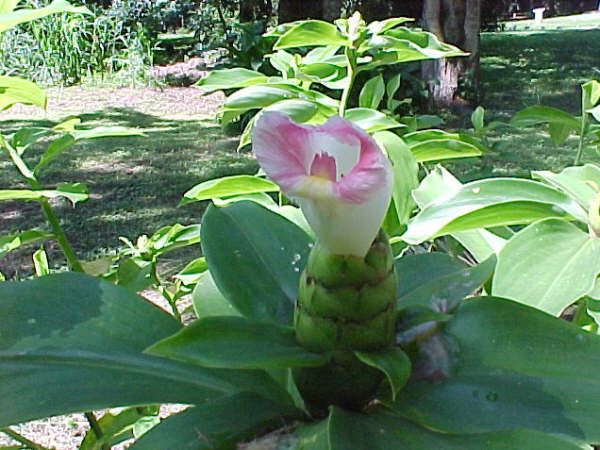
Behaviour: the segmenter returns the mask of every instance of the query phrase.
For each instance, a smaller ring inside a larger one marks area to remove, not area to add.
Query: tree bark
[[[460,96],[461,86],[468,86],[474,93],[473,98],[477,99],[479,76],[479,34],[481,23],[481,0],[425,0],[423,6],[423,17],[426,29],[434,34],[441,40],[457,46],[462,49],[471,53],[469,57],[461,57],[445,59],[424,61],[422,65],[422,74],[428,85],[430,93],[431,106],[435,108],[440,107],[449,108],[460,113],[465,108],[467,101]]]

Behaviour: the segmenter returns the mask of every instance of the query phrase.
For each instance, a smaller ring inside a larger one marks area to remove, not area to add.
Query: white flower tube
[[[306,218],[318,237],[320,244],[328,251],[337,255],[351,255],[364,257],[378,232],[389,205],[393,183],[393,178],[391,165],[372,137],[348,121],[338,116],[330,117],[325,124],[318,126],[295,124],[284,114],[276,112],[263,112],[254,127],[252,142],[256,158],[268,177],[280,186],[283,193],[298,202]]]

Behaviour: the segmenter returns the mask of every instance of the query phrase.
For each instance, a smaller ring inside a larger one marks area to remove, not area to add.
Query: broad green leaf
[[[293,121],[301,123],[307,122],[320,112],[319,111],[318,105],[311,101],[296,99],[291,99],[287,100],[283,100],[272,104],[263,109],[266,111],[275,111],[284,113],[290,117]]]
[[[532,178],[541,180],[561,190],[577,201],[580,206],[586,210],[590,208],[591,203],[597,196],[600,191],[600,169],[597,165],[591,164],[585,164],[584,166],[568,167],[558,174],[548,171],[531,171]]]
[[[242,317],[225,316],[223,317],[207,317],[199,319],[176,334],[160,341],[148,348],[146,352],[207,367],[238,369],[265,369],[316,366],[324,365],[329,359],[326,355],[307,351],[297,343],[293,328],[283,327],[271,324],[251,321]]]
[[[596,121],[600,122],[600,105],[585,111],[589,113],[594,117]]]
[[[476,140],[466,135],[458,133],[450,133],[440,130],[423,130],[405,134],[402,137],[418,162],[435,161],[446,159],[462,158],[469,157],[480,156],[488,150]]]
[[[16,6],[20,1],[21,0],[0,0],[0,14],[3,14],[12,12]]]
[[[392,195],[393,201],[399,224],[406,224],[411,216],[412,212],[415,207],[415,203],[412,197],[412,191],[418,187],[418,165],[412,154],[402,139],[391,132],[384,131],[373,134],[375,139],[386,151],[393,168],[394,180]]]
[[[48,198],[66,197],[75,205],[76,203],[87,200],[88,196],[88,192],[86,187],[79,183],[72,184],[64,183],[63,184],[59,184],[55,190],[0,190],[0,201],[7,200],[15,200],[36,201]]]
[[[396,18],[392,18],[381,21],[374,21],[368,24],[368,29],[370,33],[375,34],[383,33],[395,27],[404,23],[413,21],[415,19],[403,17],[398,17]]]
[[[30,145],[36,142],[40,139],[50,134],[52,131],[51,129],[38,127],[27,127],[19,130],[11,137],[10,141],[10,145],[14,148],[20,157]]]
[[[268,77],[261,73],[243,68],[233,68],[231,69],[227,69],[211,71],[204,77],[199,80],[196,84],[200,88],[203,93],[209,93],[218,90],[247,87],[256,84],[268,82]]]
[[[269,376],[259,371],[234,371],[209,369],[143,354],[143,350],[155,342],[180,330],[181,326],[175,319],[133,293],[99,279],[75,273],[60,273],[22,282],[5,282],[0,284],[0,317],[11,318],[2,322],[2,334],[0,338],[0,394],[4,404],[0,411],[0,426],[61,414],[127,405],[139,405],[171,402],[192,404],[244,391],[253,392],[276,401],[287,401],[288,397]]]
[[[243,201],[234,203],[224,208],[209,207],[203,218],[201,233],[202,248],[215,283],[221,293],[246,317],[252,320],[274,322],[284,325],[291,324],[300,275],[306,261],[311,241],[307,234],[287,219],[252,202]]]
[[[585,442],[600,442],[600,430],[597,426],[600,415],[597,405],[600,400],[600,381],[597,376],[600,366],[600,336],[590,334],[571,324],[530,307],[509,300],[492,297],[483,297],[462,302],[453,320],[447,324],[446,330],[459,351],[453,370],[453,375],[446,379],[434,382],[424,380],[412,383],[402,390],[392,407],[401,416],[432,429],[452,433],[476,433],[516,429],[528,429],[575,438]]]
[[[302,21],[293,26],[280,36],[274,46],[274,49],[279,49],[309,46],[341,46],[345,47],[350,45],[348,38],[341,34],[335,26],[329,23],[317,20]]]
[[[133,292],[137,292],[148,288],[154,284],[158,283],[155,273],[155,263],[139,257],[131,257],[120,262],[117,269],[117,284],[122,287],[127,289]]]
[[[377,110],[385,92],[385,83],[382,75],[379,74],[366,82],[361,90],[359,97],[359,106],[362,108],[368,108]]]
[[[454,433],[445,434],[421,427],[382,408],[377,408],[368,415],[349,411],[336,407],[332,407],[327,427],[330,450],[419,450],[430,449],[459,450],[518,450],[562,450],[591,449],[591,447],[579,445],[559,437],[530,430],[510,430],[485,433],[466,434]]]
[[[408,255],[396,260],[395,264],[397,275],[397,305],[399,309],[415,306],[420,306],[440,312],[451,312],[461,300],[481,286],[492,276],[497,259],[493,256],[476,266],[468,267],[461,262],[443,253],[434,252],[424,254]]]
[[[582,110],[586,111],[592,108],[597,104],[600,99],[600,83],[595,80],[590,80],[582,85]]]
[[[212,400],[165,419],[162,423],[145,434],[128,448],[134,450],[194,449],[201,450],[223,449],[234,448],[237,443],[253,437],[258,431],[281,425],[286,420],[301,418],[299,410],[273,402],[253,394],[242,393],[231,396]]]
[[[386,107],[390,112],[394,112],[394,96],[401,84],[402,73],[398,73],[389,80],[386,85],[386,94],[387,98]]]
[[[514,127],[527,127],[543,123],[551,123],[563,125],[571,130],[578,130],[580,126],[580,123],[578,119],[559,109],[545,106],[532,106],[519,111],[510,122],[510,125]]]
[[[417,189],[413,191],[413,197],[421,209],[434,200],[440,201],[444,198],[450,197],[460,189],[462,185],[452,174],[441,166],[437,166],[424,178]],[[474,229],[476,230],[458,231],[450,234],[458,241],[471,253],[478,262],[483,261],[493,254],[497,254],[504,244],[505,239],[485,229]],[[508,227],[504,227],[504,231],[508,232],[511,231]]]
[[[373,109],[365,108],[353,108],[345,111],[344,117],[369,133],[373,133],[394,128],[405,128],[405,125],[398,122],[385,114]]]
[[[333,46],[316,47],[310,50],[302,59],[302,65],[308,65],[316,63],[320,63],[325,62],[338,53],[340,46],[332,45]]]
[[[485,111],[483,107],[479,106],[478,106],[471,115],[471,121],[475,130],[478,131],[483,129],[484,127],[484,119]]]
[[[67,12],[75,13],[92,14],[86,7],[75,7],[64,0],[55,0],[46,7],[35,9],[21,9],[5,13],[0,15],[0,33],[18,24],[27,22],[56,13]]]
[[[371,352],[355,352],[355,354],[362,362],[383,372],[386,376],[392,391],[392,397],[395,398],[398,392],[402,389],[409,379],[411,372],[411,362],[408,356],[399,347],[393,347],[386,350]]]
[[[567,195],[547,185],[529,180],[512,178],[490,178],[465,184],[450,196],[440,198],[427,204],[411,222],[402,239],[411,244],[416,244],[438,236],[459,231],[516,224],[527,224],[543,218],[555,217],[568,219],[573,218],[586,222],[586,213]]]
[[[44,90],[38,87],[35,83],[21,78],[6,76],[0,76],[0,112],[16,103],[26,104],[39,106],[45,109],[47,99]],[[2,16],[0,16],[0,29],[2,25]]]
[[[200,240],[200,224],[183,225],[179,224],[172,225],[163,227],[156,232],[147,240],[146,247],[154,256],[158,256],[173,250],[192,245],[198,244]]]
[[[301,426],[294,431],[298,439],[295,444],[297,450],[331,450],[329,439],[329,418],[325,419],[315,423],[311,423],[307,425]]]
[[[3,236],[0,237],[0,258],[10,251],[17,249],[24,245],[32,244],[48,240],[54,238],[54,234],[35,230],[29,230],[18,234]]]
[[[228,123],[236,117],[247,111],[254,109],[261,109],[283,100],[298,99],[315,103],[319,111],[327,115],[335,114],[338,105],[338,101],[318,92],[306,90],[290,84],[271,84],[254,85],[240,90],[228,97],[224,105],[222,123]]]
[[[508,241],[499,254],[497,267],[494,276],[492,294],[508,298],[535,307],[550,314],[558,315],[568,306],[591,290],[600,271],[600,239],[589,235],[570,223],[556,219],[546,219],[532,224],[520,231]]]
[[[242,315],[237,310],[220,292],[216,286],[210,272],[206,271],[201,276],[196,285],[192,294],[193,307],[197,317],[200,319],[205,317],[218,316],[238,316]]]
[[[561,123],[549,123],[548,130],[552,141],[555,146],[561,146],[564,142],[569,136],[573,130],[570,125]]]
[[[36,174],[44,167],[59,155],[77,142],[84,140],[109,137],[143,136],[144,134],[139,130],[133,128],[121,127],[116,126],[114,127],[98,127],[88,130],[74,130],[61,136],[55,140],[49,145],[32,172]]]
[[[203,275],[208,269],[206,262],[204,257],[200,257],[189,262],[181,271],[177,273],[174,277],[179,280],[185,285],[194,285],[201,279]]]
[[[275,192],[279,191],[279,187],[269,180],[255,176],[249,175],[235,175],[206,181],[195,186],[185,193],[180,203],[180,206],[188,203],[216,198],[234,196],[245,194],[261,192]]]
[[[136,422],[149,416],[157,418],[157,408],[131,407],[133,408],[127,408],[117,413],[107,412],[98,420],[98,425],[102,431],[102,437],[99,439],[93,429],[88,430],[77,450],[103,450],[103,446],[110,444],[114,445],[127,439],[133,438],[133,428]]]
[[[41,248],[34,252],[32,256],[34,265],[35,272],[38,277],[44,276],[49,274],[50,272],[46,253],[43,248]]]

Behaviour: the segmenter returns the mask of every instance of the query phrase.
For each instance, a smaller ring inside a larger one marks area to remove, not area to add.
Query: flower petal
[[[311,130],[307,127],[299,125],[291,121],[288,116],[282,113],[265,111],[261,115],[254,126],[252,139],[254,152],[259,163],[269,178],[279,185],[285,193],[289,192],[309,174],[310,167],[315,154],[310,145]]]

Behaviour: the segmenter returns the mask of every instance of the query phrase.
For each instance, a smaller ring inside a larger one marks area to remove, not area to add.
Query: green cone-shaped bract
[[[381,372],[363,363],[354,355],[354,351],[375,351],[384,349],[392,345],[394,340],[396,312],[395,307],[396,280],[391,249],[387,237],[381,231],[364,258],[331,254],[317,244],[311,250],[306,267],[301,277],[294,321],[297,341],[307,349],[317,352],[332,352],[332,359],[327,365],[315,368],[294,369],[294,378],[302,395],[309,405],[319,408],[334,404],[346,407],[359,407],[372,398],[383,377]]]

